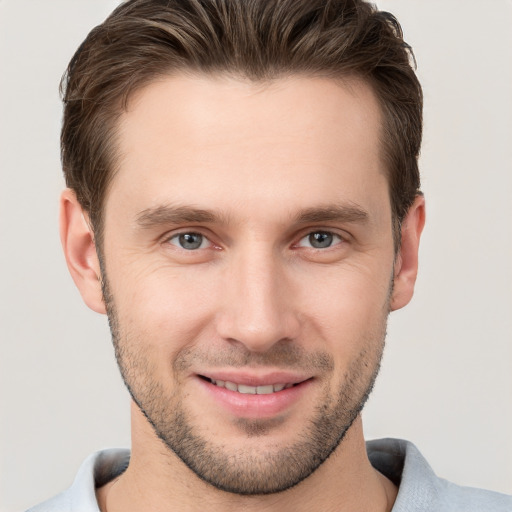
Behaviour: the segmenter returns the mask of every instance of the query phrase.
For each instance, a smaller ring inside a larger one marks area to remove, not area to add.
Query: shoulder
[[[103,485],[123,472],[128,465],[130,454],[129,450],[123,449],[109,449],[94,453],[85,459],[80,467],[71,487],[54,497],[25,511],[28,512],[99,512],[96,497],[96,488]]]
[[[447,481],[443,479],[438,479],[439,489],[439,506],[441,511],[459,512],[512,512],[512,496],[507,495],[482,489],[460,486]]]
[[[58,495],[43,502],[27,510],[26,512],[68,512],[72,510],[72,506],[70,498],[68,491],[64,491]]]
[[[369,458],[373,466],[396,484],[400,488],[392,512],[512,512],[512,496],[485,490],[460,486],[438,477],[415,445],[407,441],[396,439],[381,439],[367,442],[367,449]]]

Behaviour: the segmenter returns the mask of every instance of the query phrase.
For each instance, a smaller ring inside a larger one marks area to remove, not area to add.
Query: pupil
[[[190,249],[188,250],[196,249],[200,247],[202,242],[202,235],[195,233],[187,233],[179,235],[179,241],[181,246],[185,249]]]
[[[333,238],[331,233],[324,232],[317,232],[309,235],[309,239],[311,244],[313,248],[325,248],[331,246]]]

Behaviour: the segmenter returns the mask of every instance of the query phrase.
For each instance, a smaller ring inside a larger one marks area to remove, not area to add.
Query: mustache
[[[227,347],[210,347],[206,350],[189,347],[181,351],[174,360],[173,365],[176,371],[186,371],[193,367],[223,368],[228,367],[238,368],[247,367],[273,367],[306,371],[314,369],[326,373],[334,371],[334,359],[329,353],[322,351],[306,351],[303,347],[284,341],[276,344],[267,351],[263,352],[252,352],[242,345]]]

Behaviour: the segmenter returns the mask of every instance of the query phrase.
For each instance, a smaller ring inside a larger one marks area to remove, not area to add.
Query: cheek
[[[311,281],[310,286],[302,288],[311,292],[298,294],[304,304],[304,313],[324,341],[329,344],[333,353],[343,359],[349,359],[361,350],[364,344],[380,342],[384,335],[386,319],[389,311],[389,300],[391,281],[391,264],[388,271],[375,272],[368,268],[350,267],[332,269],[321,280],[319,276],[310,275]],[[317,286],[321,281],[324,286]]]
[[[143,343],[160,353],[178,351],[186,345],[193,342],[197,336],[208,324],[213,314],[212,305],[216,303],[212,288],[199,272],[190,272],[179,271],[174,268],[155,268],[147,267],[139,274],[133,272],[128,279],[119,280],[117,288],[114,293],[120,324],[127,333],[136,336]]]

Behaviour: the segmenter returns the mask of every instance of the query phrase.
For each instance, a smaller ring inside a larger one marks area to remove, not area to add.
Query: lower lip
[[[238,417],[249,418],[270,418],[284,412],[296,404],[311,385],[313,381],[310,379],[294,386],[293,387],[269,394],[245,394],[230,390],[217,386],[206,380],[199,378],[200,383],[213,399],[223,407],[228,412]]]

